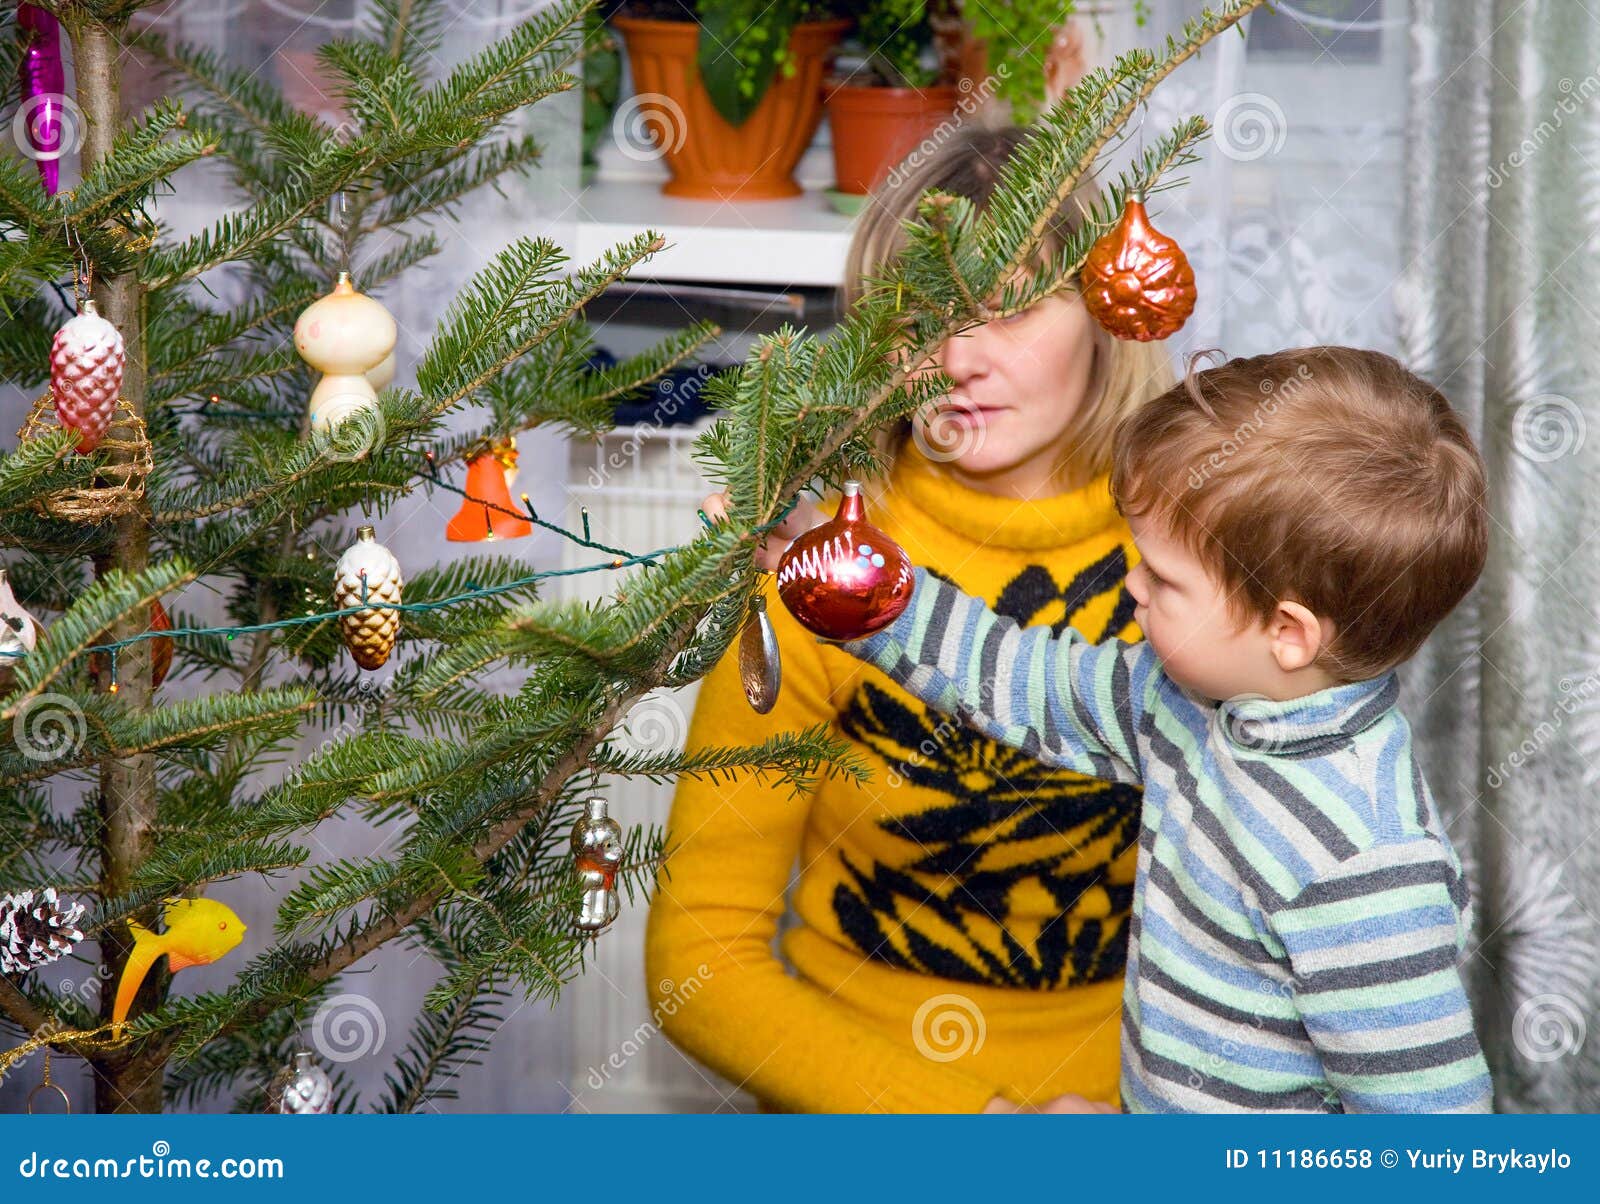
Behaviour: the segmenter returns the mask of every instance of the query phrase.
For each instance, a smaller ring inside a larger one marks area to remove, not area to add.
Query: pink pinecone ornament
[[[98,445],[112,422],[122,382],[126,357],[123,338],[114,325],[99,315],[94,301],[86,299],[79,314],[60,328],[55,336],[51,353],[51,389],[60,423],[81,433],[77,452],[88,453]]]

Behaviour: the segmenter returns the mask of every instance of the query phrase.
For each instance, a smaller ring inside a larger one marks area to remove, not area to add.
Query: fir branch
[[[387,1114],[409,1114],[442,1101],[457,1099],[457,1091],[447,1083],[467,1069],[479,1065],[481,1055],[488,1051],[489,1041],[504,1023],[502,1005],[509,1000],[509,993],[499,986],[499,977],[491,972],[473,977],[469,987],[456,994],[442,1010],[424,1009],[418,1016],[409,1044],[395,1060],[393,1072],[385,1074],[386,1095],[374,1110]],[[437,959],[454,975],[463,955],[440,935],[429,938],[431,925],[424,921],[417,930]]]
[[[185,116],[180,105],[168,99],[161,101],[139,122],[119,130],[110,154],[98,163],[70,194],[65,217],[77,227],[89,226],[116,212],[142,204],[152,187],[187,165],[215,152],[216,144],[197,133],[168,138],[185,124]]]
[[[665,244],[659,235],[648,233],[605,253],[601,261],[568,278],[552,280],[553,273],[567,260],[563,252],[547,239],[522,239],[503,250],[450,306],[417,370],[419,389],[431,398],[432,412],[440,415],[479,389],[524,354],[554,336],[564,324],[576,318],[584,306]]]
[[[833,734],[830,725],[819,724],[800,732],[782,733],[755,745],[739,747],[706,746],[687,751],[648,752],[631,751],[608,744],[590,758],[590,767],[600,772],[659,781],[683,777],[732,780],[744,771],[763,781],[771,773],[789,786],[792,797],[802,798],[814,790],[819,773],[847,778],[859,784],[870,776],[863,758]]]
[[[495,119],[519,106],[519,88],[550,73],[553,69],[573,60],[580,48],[583,16],[594,0],[557,0],[475,57],[462,64],[428,94],[424,103],[424,114],[436,112],[480,114]],[[577,81],[568,79],[567,86],[574,86]]]

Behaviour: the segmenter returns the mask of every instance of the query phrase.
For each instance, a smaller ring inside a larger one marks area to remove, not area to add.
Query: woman
[[[649,917],[646,972],[668,1035],[681,1047],[776,1109],[808,1111],[1015,1111],[1022,1107],[1076,1110],[1117,1097],[1120,1002],[1140,805],[1138,791],[1047,768],[926,711],[881,675],[810,636],[774,604],[785,679],[776,709],[762,717],[746,705],[732,655],[703,681],[689,744],[743,745],[823,722],[848,739],[872,771],[868,782],[826,777],[806,799],[769,780],[683,781],[669,821],[669,858]],[[1172,382],[1161,348],[1110,340],[1072,293],[948,339],[937,359],[956,387],[894,438],[892,472],[867,487],[868,515],[914,558],[1026,624],[1072,625],[1092,639],[1138,637],[1123,582],[1135,550],[1107,490],[1111,431],[1122,414]],[[967,132],[878,196],[861,216],[850,253],[847,301],[902,244],[901,223],[930,186],[985,204],[1021,130]],[[773,946],[797,856],[792,925],[781,943],[792,977]],[[1058,215],[1051,253],[1081,212],[1075,199]],[[673,1000],[674,984],[693,980],[693,998]]]

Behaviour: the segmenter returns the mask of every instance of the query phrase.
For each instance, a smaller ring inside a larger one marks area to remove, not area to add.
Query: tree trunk
[[[100,806],[102,815],[100,888],[105,899],[129,890],[134,872],[151,851],[156,814],[156,781],[153,755],[143,754],[103,760],[100,771]],[[78,101],[85,123],[81,159],[84,175],[108,155],[121,122],[120,46],[122,30],[91,22],[73,30]],[[125,341],[127,360],[122,395],[139,415],[144,415],[143,289],[135,273],[96,279],[92,292],[103,316],[117,327]],[[97,1112],[159,1112],[162,1104],[164,1060],[125,1053],[95,1060],[95,1104]],[[149,515],[144,507],[115,521],[116,546],[94,562],[98,577],[113,569],[135,572],[148,567]],[[151,643],[144,640],[117,654],[118,697],[131,708],[148,708],[151,695]],[[100,936],[103,982],[99,1011],[104,1022],[110,1019],[117,984],[131,948],[131,932],[120,923]],[[152,971],[135,1000],[133,1015],[148,1009],[165,997],[168,974]],[[111,630],[113,639],[127,638],[149,629],[149,611],[126,618]],[[105,666],[99,688],[109,686],[109,666]],[[140,917],[147,925],[155,922],[154,914]]]

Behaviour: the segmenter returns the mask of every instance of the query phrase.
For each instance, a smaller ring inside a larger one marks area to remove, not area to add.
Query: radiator
[[[620,917],[594,944],[584,975],[563,994],[570,1021],[571,1077],[569,1111],[606,1112],[755,1111],[754,1100],[674,1047],[653,1022],[644,976],[643,949],[646,914],[643,900],[625,901]],[[636,553],[692,540],[700,525],[695,511],[709,488],[691,454],[695,428],[642,426],[617,429],[598,441],[574,440],[571,444],[565,526],[580,531],[586,508],[592,539]],[[669,740],[682,747],[697,686],[641,698],[625,723],[623,739],[654,747]],[[611,779],[601,783],[615,817],[622,825],[665,824],[670,808],[673,785]],[[620,578],[599,572],[567,578],[569,597],[593,601],[614,592]],[[598,554],[567,542],[564,557],[568,566],[594,562]]]

